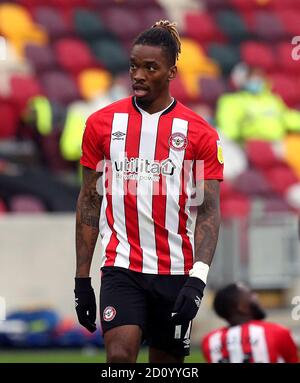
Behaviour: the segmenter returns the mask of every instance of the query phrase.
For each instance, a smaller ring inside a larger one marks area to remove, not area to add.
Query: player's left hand
[[[196,315],[200,306],[203,295],[203,292],[206,285],[200,278],[190,276],[180,291],[175,303],[173,310],[174,315],[171,320],[177,323],[183,321],[189,321],[193,319]]]
[[[90,276],[85,278],[75,278],[75,287],[74,291],[75,295],[75,307],[79,323],[86,328],[89,332],[93,333],[96,329],[96,323],[95,325],[96,317],[96,303],[94,291],[91,285],[91,280]]]

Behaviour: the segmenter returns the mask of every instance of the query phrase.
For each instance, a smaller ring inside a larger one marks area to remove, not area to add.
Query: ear
[[[237,308],[237,312],[240,314],[246,315],[249,314],[250,310],[248,302],[242,300],[238,303]]]
[[[174,65],[170,67],[169,72],[168,80],[170,81],[174,80],[177,74],[177,67],[178,66]]]

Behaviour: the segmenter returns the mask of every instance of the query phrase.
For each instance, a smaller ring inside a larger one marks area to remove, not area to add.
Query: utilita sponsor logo
[[[114,162],[115,170],[119,172],[130,174],[147,174],[155,176],[159,176],[161,174],[167,176],[172,176],[176,167],[171,159],[166,159],[162,161],[150,160],[138,158],[129,158],[125,157],[124,159]]]

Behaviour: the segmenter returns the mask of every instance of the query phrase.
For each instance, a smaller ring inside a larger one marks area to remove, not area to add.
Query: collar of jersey
[[[133,105],[137,111],[143,115],[150,117],[154,117],[169,113],[175,106],[177,102],[176,101],[173,97],[171,103],[164,109],[155,113],[150,114],[141,108],[137,105],[135,97],[133,95],[132,100]]]

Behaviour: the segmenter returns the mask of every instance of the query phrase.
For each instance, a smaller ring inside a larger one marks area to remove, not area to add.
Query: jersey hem
[[[172,273],[168,272],[161,272],[159,273],[154,271],[147,271],[147,272],[134,269],[135,268],[128,268],[120,266],[113,266],[109,265],[109,266],[104,265],[100,267],[100,271],[101,270],[104,268],[118,268],[135,272],[142,274],[153,275],[175,275],[187,275],[189,274],[189,270],[185,271],[181,272],[183,271],[173,272],[172,270]]]
[[[219,180],[223,181],[223,177],[219,175],[218,176],[214,175],[206,177],[204,177],[204,180],[212,180],[216,179],[214,180]]]

